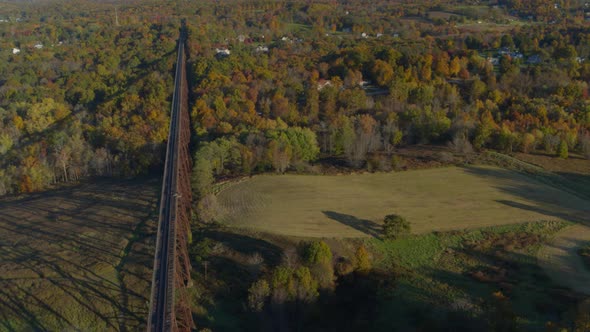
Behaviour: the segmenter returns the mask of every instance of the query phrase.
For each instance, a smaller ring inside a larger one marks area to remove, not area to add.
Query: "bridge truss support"
[[[172,102],[171,117],[160,203],[160,209],[150,304],[150,310],[147,329],[150,332],[166,332],[171,331],[186,332],[194,328],[189,291],[191,284],[191,266],[188,251],[190,227],[192,194],[190,180],[192,165],[189,148],[190,140],[190,124],[188,106],[188,87],[186,73],[186,59],[184,49],[186,34],[184,24],[179,37],[174,92]]]

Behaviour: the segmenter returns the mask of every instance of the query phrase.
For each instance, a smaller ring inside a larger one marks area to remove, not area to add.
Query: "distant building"
[[[270,49],[266,46],[260,45],[255,49],[256,52],[260,52],[267,53],[269,50]]]
[[[540,55],[533,55],[529,57],[528,56],[527,63],[530,64],[538,64],[542,62]]]
[[[38,43],[33,46],[37,49],[41,49],[43,48],[43,44],[39,43]]]
[[[358,82],[359,86],[364,88],[370,85],[371,83],[371,81],[363,80],[362,80]]]
[[[18,48],[13,48],[12,53],[14,54],[18,54],[22,51]]]
[[[498,52],[499,55],[505,55],[510,54],[511,51],[510,50],[508,47],[503,47],[499,49]]]
[[[332,86],[332,82],[330,80],[326,80],[320,79],[317,84],[317,90],[320,91],[324,88],[328,86]]]
[[[216,55],[221,56],[228,56],[232,53],[231,52],[229,49],[225,48],[216,48]]]

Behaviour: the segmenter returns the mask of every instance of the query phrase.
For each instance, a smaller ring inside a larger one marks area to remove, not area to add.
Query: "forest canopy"
[[[586,8],[576,1],[539,2],[489,1],[476,5],[457,6],[453,1],[415,2],[373,1],[369,7],[350,1],[309,3],[272,1],[192,2],[173,3],[162,1],[116,3],[87,1],[59,3],[50,1],[34,5],[7,3],[0,12],[0,194],[40,190],[54,183],[76,180],[88,176],[132,176],[160,168],[167,131],[176,41],[181,18],[187,18],[192,126],[194,130],[195,163],[204,184],[223,176],[269,171],[303,170],[315,161],[336,158],[355,168],[391,170],[397,146],[421,143],[449,144],[461,150],[542,151],[555,155],[590,154],[590,107],[588,96],[590,41]]]

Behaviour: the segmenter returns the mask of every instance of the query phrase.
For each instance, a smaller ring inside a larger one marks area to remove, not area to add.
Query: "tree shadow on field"
[[[535,206],[525,204],[517,202],[506,200],[497,200],[495,201],[504,205],[523,210],[531,211],[549,216],[571,221],[576,223],[590,225],[590,221],[588,216],[586,213],[573,211],[572,213],[564,213],[550,210]]]
[[[341,223],[354,229],[364,233],[372,237],[379,238],[381,237],[381,226],[373,221],[365,219],[360,219],[354,216],[340,213],[332,211],[322,211],[326,217]]]
[[[470,167],[465,168],[467,173],[480,177],[489,179],[496,181],[494,187],[502,192],[518,198],[525,199],[533,204],[529,204],[508,200],[495,200],[496,202],[513,208],[531,211],[551,217],[559,218],[582,224],[590,224],[590,201],[585,196],[585,192],[581,191],[564,178],[564,174],[556,174],[556,177],[521,173],[505,169]],[[573,199],[566,198],[566,195]]]

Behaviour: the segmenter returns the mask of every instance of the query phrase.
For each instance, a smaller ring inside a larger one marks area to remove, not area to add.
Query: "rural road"
[[[590,270],[585,265],[581,257],[577,254],[577,250],[586,243],[590,242],[590,226],[584,225],[576,225],[567,228],[557,234],[551,242],[540,249],[538,255],[538,263],[554,281],[559,284],[585,294],[590,295]]]

